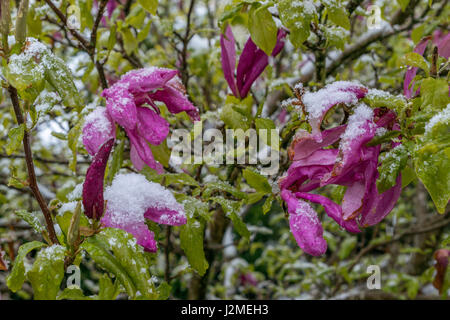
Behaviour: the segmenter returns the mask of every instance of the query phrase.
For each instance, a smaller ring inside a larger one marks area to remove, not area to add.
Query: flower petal
[[[169,132],[169,123],[152,109],[142,107],[138,107],[137,112],[138,120],[137,127],[139,134],[145,138],[149,142],[154,145],[158,145],[165,140]]]
[[[101,221],[105,227],[118,228],[130,233],[136,238],[138,244],[144,247],[144,250],[148,252],[157,252],[157,244],[154,238],[154,233],[148,229],[148,226],[143,222],[139,222],[132,220],[128,222],[119,224],[115,221],[113,216],[110,211],[107,211]]]
[[[136,106],[133,95],[129,92],[126,86],[120,85],[122,83],[118,82],[109,88],[103,91],[102,96],[106,98],[106,102],[107,110],[112,119],[118,123],[123,127],[127,129],[132,129],[135,127],[137,120],[137,113]]]
[[[237,86],[241,98],[245,98],[248,94],[253,83],[262,73],[269,63],[269,58],[265,52],[256,46],[250,37],[245,45],[240,57],[237,69]],[[281,51],[284,46],[284,39],[287,33],[284,29],[278,29],[277,42],[271,56],[274,57]]]
[[[288,152],[290,159],[296,161],[305,158],[309,156],[316,151],[332,144],[336,142],[344,132],[346,128],[346,125],[342,125],[331,129],[325,130],[321,133],[322,137],[321,142],[317,142],[313,135],[312,135],[305,130],[298,130],[288,150]]]
[[[221,34],[220,42],[221,46],[221,59],[222,67],[225,79],[227,81],[230,88],[234,96],[239,98],[239,94],[236,85],[235,75],[234,74],[236,66],[236,51],[235,47],[236,45],[234,35],[229,24],[226,29],[225,34]]]
[[[148,144],[148,143],[143,137],[139,136],[136,130],[126,130],[126,131],[131,143],[135,149],[136,153],[143,162],[161,174],[164,170],[162,165],[154,159],[151,149]]]
[[[87,116],[86,116],[82,132],[82,140],[84,145],[86,149],[91,156],[95,155],[103,144],[108,140],[115,137],[115,126],[111,118],[107,112],[106,108],[102,107],[97,107]]]
[[[178,226],[183,225],[187,223],[187,218],[181,205],[177,210],[166,208],[162,208],[154,207],[150,208],[145,212],[144,217],[153,221],[157,223],[162,224],[174,226]]]
[[[193,121],[199,121],[200,119],[198,108],[197,108],[191,103],[183,90],[185,90],[180,81],[178,80],[172,80],[169,84],[164,87],[164,89],[156,91],[155,93],[150,94],[151,99],[163,102],[171,113],[176,114],[185,111]]]
[[[308,200],[312,202],[317,203],[323,206],[325,211],[329,217],[336,221],[341,227],[345,228],[348,232],[356,233],[360,232],[357,222],[355,220],[351,220],[347,221],[343,219],[342,208],[337,204],[328,198],[324,196],[316,194],[312,194],[300,192],[296,192],[295,196],[302,199]]]
[[[325,253],[328,245],[323,237],[323,229],[315,211],[310,205],[302,200],[297,199],[289,190],[282,190],[281,196],[288,206],[290,228],[300,248],[310,255],[319,256]]]
[[[156,246],[152,232],[150,232],[145,222],[145,218],[150,218],[158,222],[174,225],[180,225],[187,222],[183,206],[177,202],[174,196],[169,190],[158,184],[147,180],[144,175],[131,173],[129,174],[120,174],[116,175],[111,185],[105,189],[105,198],[107,201],[107,213],[102,221],[106,226],[120,228],[133,234],[137,239],[139,244],[144,246],[150,251],[156,251]]]
[[[86,216],[97,221],[103,214],[104,209],[103,188],[105,171],[108,159],[114,143],[114,139],[111,139],[104,143],[94,158],[93,161],[87,171],[82,193],[84,210]]]

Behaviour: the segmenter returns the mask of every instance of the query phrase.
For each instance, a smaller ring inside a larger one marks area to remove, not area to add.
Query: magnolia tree
[[[449,3],[445,1],[279,0],[268,1],[248,0],[219,1],[215,0],[72,0],[1,1],[0,182],[0,299],[111,299],[298,298],[309,299],[446,298],[450,282],[447,269],[450,244],[448,208],[450,193]]]

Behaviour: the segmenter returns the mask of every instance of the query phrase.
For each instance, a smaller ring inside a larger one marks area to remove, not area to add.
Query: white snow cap
[[[130,224],[130,222],[141,223],[145,221],[144,214],[149,208],[163,209],[167,209],[178,212],[178,215],[186,216],[182,205],[178,203],[171,192],[162,186],[156,183],[148,181],[142,174],[130,173],[128,174],[118,174],[114,179],[112,185],[105,189],[104,197],[107,202],[107,210],[113,224]],[[168,219],[167,223],[172,219],[177,219],[177,215],[163,215],[160,220]]]

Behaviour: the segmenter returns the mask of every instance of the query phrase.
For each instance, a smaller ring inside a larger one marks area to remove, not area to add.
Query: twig
[[[39,189],[37,182],[34,166],[33,159],[30,142],[30,137],[29,132],[25,129],[23,140],[23,142],[25,157],[29,179],[29,186],[40,207],[46,221],[46,225],[50,240],[54,244],[59,244],[55,231],[52,218],[51,213]],[[8,91],[10,95],[14,110],[17,121],[19,125],[25,125],[25,121],[23,116],[18,97],[17,90],[13,86],[9,85],[8,87]]]

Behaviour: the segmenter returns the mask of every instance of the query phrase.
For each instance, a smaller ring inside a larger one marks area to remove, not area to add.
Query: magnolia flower
[[[157,246],[153,232],[149,230],[145,222],[148,219],[160,224],[175,226],[185,225],[187,221],[183,206],[177,202],[172,193],[157,183],[149,182],[143,175],[132,173],[130,174],[119,174],[114,178],[112,185],[106,188],[104,196],[107,203],[106,212],[101,221],[106,227],[120,228],[130,233],[137,239],[137,243],[143,246],[146,251],[152,252],[156,252]]]
[[[90,218],[96,220],[100,219],[104,212],[104,203],[103,192],[105,171],[108,159],[114,143],[114,139],[110,139],[102,145],[96,154],[92,162],[87,171],[85,181],[83,185],[82,196],[85,215]]]
[[[131,71],[126,74],[110,88],[104,90],[102,94],[106,99],[106,109],[101,107],[96,109],[86,118],[83,130],[83,142],[87,150],[91,155],[95,155],[101,145],[106,141],[115,136],[115,122],[124,128],[131,142],[131,159],[136,169],[141,170],[145,164],[159,172],[163,171],[162,165],[155,160],[149,145],[158,145],[165,140],[169,132],[169,124],[160,114],[156,101],[163,102],[171,113],[179,113],[185,111],[193,121],[200,120],[198,110],[188,99],[184,88],[177,76],[178,71],[160,68],[146,68]]]
[[[436,273],[435,277],[433,281],[433,286],[437,289],[438,289],[441,295],[444,288],[444,282],[446,274],[446,272],[449,262],[450,250],[444,249],[440,249],[436,251],[435,250],[434,256],[436,263],[435,265]]]
[[[401,193],[401,178],[399,174],[395,186],[381,194],[377,191],[376,182],[379,175],[377,168],[379,164],[380,145],[367,147],[368,142],[374,138],[378,129],[389,130],[398,130],[399,128],[395,121],[396,117],[395,112],[378,109],[373,110],[358,100],[366,93],[367,89],[358,84],[341,82],[327,87],[323,90],[331,89],[336,95],[325,100],[324,92],[309,93],[308,102],[302,101],[299,105],[305,105],[310,123],[318,124],[316,132],[310,133],[304,130],[299,131],[289,148],[289,155],[293,162],[285,174],[279,181],[282,199],[287,203],[291,230],[299,246],[307,253],[317,256],[325,253],[327,245],[322,235],[322,226],[314,210],[306,201],[319,204],[324,208],[325,213],[346,230],[353,233],[360,232],[360,226],[369,226],[379,223],[393,208]],[[358,103],[347,124],[328,129],[321,132],[319,128],[324,115],[332,103]],[[310,193],[315,189],[332,184],[347,187],[341,205],[324,196]],[[312,101],[316,101],[316,106],[320,111],[313,111]],[[338,143],[337,149],[329,147]]]
[[[428,44],[431,39],[433,44],[437,46],[438,50],[438,54],[446,59],[450,58],[450,32],[444,35],[441,30],[436,30],[432,36],[428,36],[420,40],[420,41],[415,47],[413,52],[423,55]],[[412,98],[414,89],[414,82],[413,80],[417,73],[419,67],[408,67],[405,77],[403,87],[404,95],[408,98]],[[418,95],[420,91],[419,87],[414,94]]]
[[[234,36],[231,28],[228,24],[225,35],[221,34],[221,58],[224,75],[234,96],[242,99],[247,96],[253,83],[264,70],[269,63],[269,57],[264,51],[258,48],[251,38],[248,39],[242,52],[238,63],[236,76],[235,77],[236,59],[236,45]],[[279,28],[277,36],[277,42],[272,52],[271,56],[274,57],[279,54],[284,46],[284,41],[283,39],[287,34],[285,30]]]

